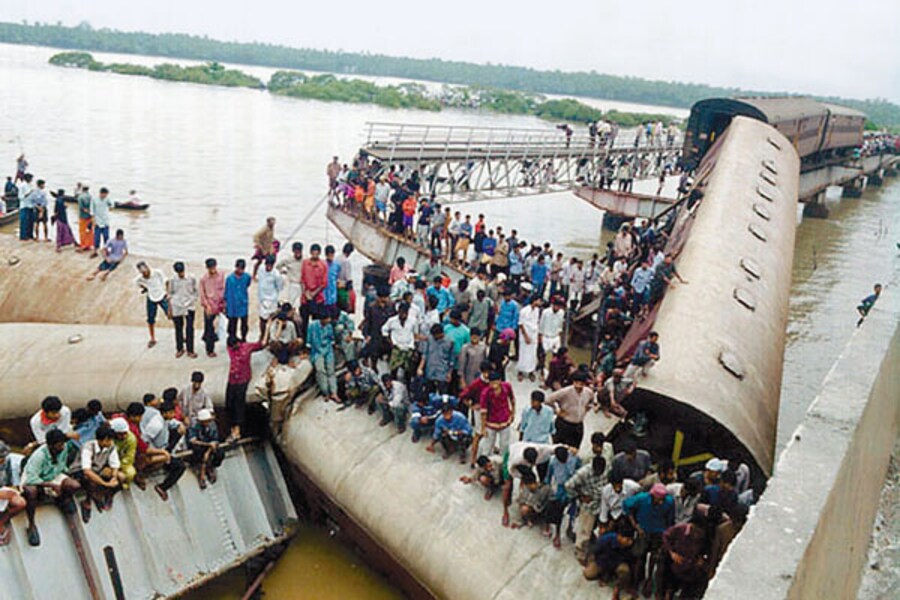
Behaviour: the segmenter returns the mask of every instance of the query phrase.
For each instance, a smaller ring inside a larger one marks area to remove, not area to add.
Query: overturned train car
[[[811,166],[832,158],[845,156],[862,143],[866,115],[859,111],[838,105],[823,103],[804,97],[745,97],[741,98],[715,98],[699,101],[693,105],[686,129],[683,153],[684,167],[694,169],[736,116],[745,116],[770,124],[788,139],[804,163]]]
[[[745,462],[751,467],[753,487],[760,490],[773,467],[795,234],[799,158],[790,141],[772,127],[753,118],[736,116],[699,166],[696,189],[703,198],[689,210],[679,212],[667,249],[675,254],[678,271],[689,283],[670,288],[648,320],[636,325],[632,342],[652,329],[660,333],[661,359],[640,381],[625,405],[632,414],[641,412],[648,418],[642,442],[659,458],[670,455],[681,470],[699,469],[712,456]],[[614,440],[636,433],[623,425],[614,432]]]

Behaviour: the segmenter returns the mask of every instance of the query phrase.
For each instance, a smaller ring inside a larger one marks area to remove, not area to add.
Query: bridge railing
[[[680,135],[670,146],[663,135],[661,140],[641,136],[636,147],[635,142],[637,130],[621,131],[612,140],[612,149],[609,140],[600,135],[593,138],[580,126],[567,138],[565,130],[553,129],[442,125],[428,125],[376,122],[368,122],[366,126],[364,148],[385,151],[392,156],[396,150],[403,150],[406,155],[412,152],[435,154],[466,151],[481,153],[503,152],[511,148],[533,150],[535,154],[543,154],[547,150],[585,150],[588,154],[599,153],[610,149],[619,150],[678,148],[681,143]]]

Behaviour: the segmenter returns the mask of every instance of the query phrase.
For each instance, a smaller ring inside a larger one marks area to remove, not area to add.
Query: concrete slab
[[[900,424],[900,298],[891,290],[885,292],[861,328],[857,331],[823,383],[822,388],[776,465],[775,473],[759,503],[752,510],[747,525],[729,549],[705,598],[724,600],[742,596],[751,581],[754,597],[763,600],[837,598],[855,598],[886,468]]]

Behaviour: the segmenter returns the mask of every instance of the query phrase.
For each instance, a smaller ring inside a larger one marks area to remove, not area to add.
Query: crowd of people
[[[202,339],[211,358],[223,337],[231,363],[225,396],[230,435],[221,443],[200,371],[183,391],[167,390],[159,400],[153,393],[106,421],[99,401],[73,414],[51,396],[31,421],[36,443],[21,454],[4,453],[0,524],[24,509],[29,515],[29,542],[40,543],[32,507],[43,497],[55,497],[64,510],[74,511],[73,495],[83,489],[82,517],[89,520],[91,504],[104,511],[116,491],[144,483],[147,469],[163,467],[167,476],[155,489],[163,499],[186,468],[173,454],[179,442],[189,449],[202,487],[214,480],[223,445],[241,437],[253,353],[266,348],[277,365],[310,360],[322,399],[374,414],[415,443],[427,437],[426,449],[470,465],[463,481],[484,486],[486,500],[501,492],[504,525],[528,528],[538,523],[558,549],[562,545],[564,521],[588,579],[614,580],[615,593],[656,582],[656,591],[701,589],[746,510],[749,474],[746,466],[717,460],[681,481],[674,466],[661,459],[654,468],[648,452],[626,445],[616,454],[601,432],[585,430],[585,419],[592,409],[616,420],[629,417],[623,402],[660,357],[660,337],[652,330],[632,348],[621,347],[632,324],[644,320],[669,286],[686,284],[665,248],[674,218],[623,225],[602,255],[583,260],[554,251],[550,243],[528,244],[516,232],[452,210],[421,194],[418,172],[372,163],[362,154],[345,177],[337,159],[326,168],[333,201],[429,252],[430,261],[416,273],[400,257],[385,280],[365,276],[357,298],[350,242],[340,248],[297,242],[282,250],[271,217],[253,238],[252,268],[240,258],[227,276],[210,257],[199,281],[183,262],[174,262],[169,276],[143,261],[136,263],[136,287],[143,294],[150,348],[156,345],[155,324],[160,311],[174,323],[176,357],[195,358],[194,325],[198,301],[204,318]],[[577,365],[564,344],[569,323],[590,303],[598,314],[596,358]],[[527,407],[518,406],[510,377],[531,388]],[[256,287],[258,323],[249,323],[251,287]],[[578,455],[585,435],[591,440],[591,454]],[[107,247],[106,259],[125,256],[128,252]],[[450,282],[444,262],[460,275]],[[519,520],[512,523],[509,507],[518,507]],[[283,414],[272,422],[277,433]],[[100,267],[101,278],[113,269]]]
[[[853,153],[857,157],[869,156],[883,154],[896,154],[900,153],[900,135],[883,132],[866,132],[864,135],[863,144]]]
[[[123,229],[118,229],[110,236],[110,211],[114,204],[107,188],[101,187],[97,196],[91,195],[90,186],[76,183],[74,195],[69,196],[63,188],[48,193],[45,180],[36,178],[28,170],[28,162],[23,154],[18,157],[15,177],[7,177],[4,189],[2,212],[11,211],[13,206],[18,209],[18,238],[24,242],[51,242],[49,223],[55,231],[54,240],[57,253],[70,246],[78,253],[85,253],[92,259],[101,258],[95,269],[86,278],[92,280],[99,277],[102,282],[119,266],[128,254],[128,246]],[[68,202],[74,203],[78,217],[77,238],[69,221]]]
[[[612,582],[615,593],[656,590],[657,596],[699,597],[754,498],[747,465],[712,458],[700,472],[684,474],[665,458],[654,462],[646,451],[627,440],[616,454],[602,432],[590,432],[591,452],[579,456],[589,410],[602,411],[607,418],[628,418],[623,402],[660,357],[659,336],[651,330],[633,349],[620,347],[632,324],[644,320],[669,286],[687,284],[665,250],[674,219],[622,226],[602,258],[595,255],[588,264],[553,251],[549,243],[527,245],[513,229],[507,238],[502,226],[488,227],[483,216],[460,215],[420,194],[417,173],[371,163],[362,155],[345,178],[336,159],[327,169],[335,203],[429,251],[432,259],[419,273],[412,272],[401,257],[391,270],[388,285],[367,287],[362,346],[339,379],[318,378],[322,395],[342,404],[340,411],[354,405],[379,415],[381,426],[396,426],[400,434],[410,429],[412,443],[429,436],[428,451],[441,444],[445,458],[456,455],[474,471],[460,479],[483,487],[485,500],[502,495],[503,525],[528,528],[538,523],[555,547],[561,547],[564,519],[586,578]],[[598,297],[599,341],[595,362],[575,365],[564,344],[565,319]],[[514,388],[506,379],[510,376],[536,383],[525,408],[518,412]],[[443,274],[442,259],[466,274],[451,284]],[[519,521],[511,524],[509,506],[518,506]]]
[[[121,412],[106,412],[99,398],[89,401],[85,407],[72,410],[57,396],[46,396],[28,423],[32,441],[17,452],[0,439],[0,547],[8,544],[11,536],[10,521],[17,514],[25,512],[27,541],[32,546],[40,546],[41,538],[35,517],[37,505],[45,501],[54,501],[67,516],[79,511],[83,522],[90,523],[93,509],[101,513],[111,509],[115,495],[134,486],[144,491],[152,479],[158,482],[151,487],[163,502],[168,501],[169,491],[182,477],[190,465],[194,470],[201,490],[216,482],[216,471],[223,459],[229,440],[222,441],[215,418],[211,397],[203,387],[204,374],[196,370],[188,384],[181,388],[170,387],[158,394],[148,393]]]

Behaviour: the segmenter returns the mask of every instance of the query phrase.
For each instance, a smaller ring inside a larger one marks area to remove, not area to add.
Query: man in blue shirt
[[[334,318],[337,318],[338,309],[337,305],[338,299],[338,282],[341,272],[341,267],[339,263],[335,261],[335,248],[331,245],[327,245],[325,249],[326,262],[327,266],[327,282],[324,291],[324,303],[325,311]]]
[[[518,294],[525,268],[524,262],[525,260],[522,251],[523,242],[518,245],[513,245],[513,240],[510,240],[510,250],[508,255],[509,265],[510,283]]]
[[[494,324],[494,328],[498,336],[504,329],[511,329],[518,332],[520,307],[518,303],[512,298],[514,292],[510,286],[503,289],[503,297],[498,306],[497,313]]]
[[[334,350],[335,336],[330,313],[323,313],[320,318],[310,323],[307,334],[307,343],[310,348],[310,358],[315,369],[316,381],[321,394],[325,399],[341,403],[337,390],[337,384],[335,372],[335,359]]]
[[[239,322],[241,329],[240,341],[246,342],[248,331],[248,324],[249,290],[252,280],[251,276],[245,272],[246,264],[245,259],[237,259],[234,271],[226,277],[224,294],[225,300],[225,312],[228,322],[228,337],[237,337],[237,330]]]
[[[102,405],[100,401],[96,399],[90,400],[85,408],[75,410],[72,414],[73,428],[75,432],[79,434],[78,439],[72,439],[70,443],[74,443],[79,450],[85,443],[94,439],[97,428],[107,421],[102,412]]]
[[[473,429],[467,418],[461,413],[454,410],[452,404],[447,403],[442,406],[441,415],[436,419],[431,444],[426,448],[430,452],[434,452],[435,443],[439,440],[444,449],[444,459],[448,458],[453,452],[458,452],[460,464],[465,464],[467,455],[467,450],[473,440]]]
[[[639,556],[637,567],[636,582],[643,579],[643,567],[646,561],[646,555],[650,553],[650,562],[644,584],[644,595],[648,597],[652,583],[652,578],[662,543],[662,535],[666,529],[674,524],[675,508],[674,501],[663,483],[655,483],[648,492],[641,492],[623,501],[623,512],[638,533],[638,550],[634,553]]]
[[[650,298],[651,282],[654,276],[654,272],[650,265],[650,260],[645,260],[635,270],[630,281],[633,292],[633,301],[634,313],[637,315],[643,315],[649,308]]]
[[[882,290],[882,284],[875,284],[874,289],[872,294],[863,299],[857,309],[858,313],[860,314],[860,318],[857,323],[857,327],[861,326],[861,325],[869,312],[879,297]]]
[[[412,440],[414,444],[426,433],[434,427],[436,421],[441,414],[442,407],[447,403],[452,409],[458,405],[458,401],[455,397],[437,393],[428,394],[417,394],[410,413],[410,426],[412,430]]]
[[[453,295],[447,288],[443,287],[441,275],[433,277],[433,285],[429,286],[426,291],[426,295],[436,297],[438,301],[437,309],[443,319],[446,312],[455,305],[455,299]]]
[[[631,549],[634,543],[634,529],[626,525],[615,531],[611,531],[603,534],[590,547],[587,563],[583,571],[584,577],[589,581],[606,579],[613,575],[615,582],[613,590],[613,598],[619,598],[620,593],[629,589],[631,582],[631,565],[633,561]]]
[[[438,323],[431,326],[429,336],[422,348],[422,355],[419,365],[418,374],[425,377],[430,392],[446,393],[450,383],[454,366],[453,343],[445,336],[443,327]]]
[[[531,406],[524,410],[518,427],[520,434],[519,439],[524,442],[548,444],[552,442],[552,436],[555,432],[555,417],[552,410],[544,406],[545,396],[541,390],[534,390],[531,394]]]
[[[657,332],[651,331],[646,339],[639,343],[623,376],[624,379],[629,379],[635,382],[638,370],[640,370],[641,375],[646,376],[649,369],[659,360],[660,354],[660,350],[658,342],[659,336]]]
[[[457,370],[459,356],[463,346],[471,341],[471,333],[469,327],[462,322],[462,312],[457,308],[450,310],[449,321],[443,325],[444,334],[453,344],[453,368]]]
[[[549,272],[549,267],[546,263],[544,254],[539,254],[536,261],[532,266],[530,274],[531,280],[533,286],[534,294],[543,299],[547,279]]]

